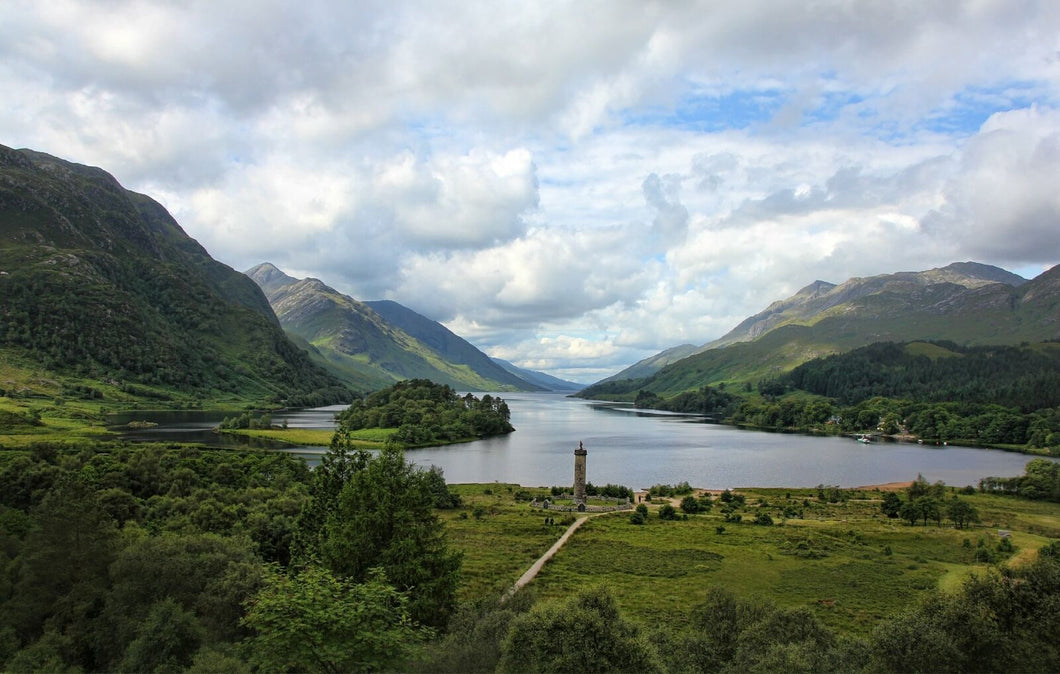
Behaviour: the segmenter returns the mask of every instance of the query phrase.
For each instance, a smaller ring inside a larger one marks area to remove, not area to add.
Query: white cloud
[[[963,248],[974,258],[987,257],[1008,263],[1056,263],[1060,244],[1060,192],[1057,188],[1057,178],[1060,174],[1060,114],[1055,110],[1044,111],[1033,109],[994,114],[983,127],[981,133],[969,140],[961,153],[958,172],[942,191],[946,201],[925,220],[936,236],[962,241]]]
[[[504,358],[556,372],[607,373],[679,342],[705,343],[771,302],[818,278],[832,280],[973,259],[1029,270],[1058,262],[1060,204],[1054,184],[1060,169],[1060,4],[1032,0],[895,4],[769,0],[728,3],[646,3],[634,0],[540,3],[332,2],[328,0],[170,3],[142,0],[13,2],[0,6],[1,143],[37,149],[110,170],[122,183],[163,200],[186,230],[223,261],[242,269],[263,260],[316,276],[360,298],[391,297],[454,327]]]

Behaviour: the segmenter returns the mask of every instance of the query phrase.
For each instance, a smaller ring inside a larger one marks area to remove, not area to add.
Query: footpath
[[[527,584],[534,579],[543,566],[558,552],[574,532],[591,517],[589,516],[577,518],[553,545],[538,559],[527,570],[506,593],[502,601],[506,600]]]

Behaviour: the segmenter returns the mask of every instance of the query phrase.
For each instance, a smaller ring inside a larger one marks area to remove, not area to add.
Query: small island
[[[415,379],[400,382],[354,402],[337,416],[339,434],[354,434],[370,429],[393,429],[388,438],[409,448],[450,444],[510,433],[515,430],[510,421],[510,410],[503,399],[485,393],[481,399],[469,393],[461,397],[449,386],[421,379]]]
[[[510,421],[510,409],[502,398],[485,393],[481,399],[469,393],[460,397],[452,387],[421,379],[414,379],[400,382],[355,401],[345,410],[336,415],[337,427],[335,431],[323,429],[290,429],[272,424],[270,415],[266,413],[258,417],[248,413],[226,419],[218,426],[217,431],[290,442],[294,444],[328,446],[337,432],[343,443],[351,447],[378,448],[389,442],[412,448],[454,444],[509,433],[515,430]]]

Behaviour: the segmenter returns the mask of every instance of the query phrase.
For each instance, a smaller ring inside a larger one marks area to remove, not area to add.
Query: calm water
[[[851,439],[746,431],[687,416],[639,411],[628,407],[567,398],[560,394],[505,394],[517,431],[506,436],[451,446],[410,451],[407,458],[423,466],[439,465],[450,483],[506,481],[530,486],[571,484],[573,477],[573,450],[581,440],[587,450],[588,480],[595,484],[617,483],[636,488],[683,481],[705,488],[752,486],[794,487],[827,484],[848,487],[914,479],[920,472],[930,481],[942,480],[952,486],[974,485],[981,477],[1019,475],[1031,457],[1002,451],[956,447],[937,448],[909,443],[880,442],[864,445]],[[137,438],[223,445],[246,444],[236,436],[211,434],[210,429],[225,416],[205,413],[139,413],[116,416],[114,423],[126,423],[132,419],[148,419],[160,423],[160,427],[132,434]],[[341,406],[272,415],[275,425],[286,419],[290,427],[333,428],[333,415]],[[315,462],[324,448],[283,448]]]

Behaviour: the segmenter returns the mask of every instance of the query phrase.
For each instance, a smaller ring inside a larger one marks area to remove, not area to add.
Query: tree
[[[689,514],[695,514],[700,512],[700,501],[694,495],[687,495],[681,500],[680,507],[683,512]]]
[[[881,511],[889,518],[899,518],[903,502],[896,492],[887,492],[884,496],[881,506]]]
[[[965,525],[981,521],[980,517],[977,509],[966,501],[954,497],[947,507],[947,517],[954,522],[958,529],[963,529]]]
[[[900,517],[904,520],[909,522],[914,527],[921,515],[921,511],[917,502],[908,501],[903,503],[900,509]]]
[[[388,584],[382,571],[374,568],[363,583],[337,578],[324,568],[311,565],[293,578],[275,571],[269,575],[264,587],[250,603],[243,623],[255,632],[250,641],[251,664],[261,671],[332,672],[365,672],[395,669],[407,656],[411,647],[429,637],[432,632],[416,625],[409,617],[407,597]]]
[[[916,505],[919,510],[920,516],[923,518],[925,527],[927,526],[929,520],[935,520],[938,526],[941,526],[942,512],[938,501],[932,497],[927,496],[916,499]]]
[[[61,636],[47,643],[63,643],[62,651],[68,663],[88,669],[102,666],[100,652],[103,646],[97,632],[100,608],[108,586],[108,568],[114,556],[117,543],[115,523],[99,503],[90,487],[75,479],[63,476],[44,497],[40,505],[33,513],[38,527],[27,535],[20,558],[19,575],[7,608],[11,623],[22,642],[27,644],[41,637],[46,628]]]
[[[758,525],[771,526],[773,525],[773,520],[771,516],[767,513],[763,511],[759,511],[755,516],[754,523]]]
[[[194,615],[183,609],[174,599],[166,598],[152,606],[145,620],[138,630],[138,636],[129,645],[120,669],[127,671],[150,672],[161,671],[181,671],[188,667],[205,636],[205,631]]]
[[[584,591],[564,602],[549,602],[535,606],[531,611],[514,619],[502,646],[502,653],[497,672],[656,672],[661,670],[655,651],[639,633],[637,627],[623,618],[611,593],[602,587]]]
[[[438,627],[444,627],[453,608],[461,557],[448,549],[442,524],[434,511],[435,491],[431,488],[434,478],[405,460],[402,450],[388,445],[374,457],[363,449],[344,456],[349,465],[323,477],[330,484],[336,473],[348,475],[331,512],[322,513],[324,522],[317,540],[320,559],[334,574],[358,582],[366,581],[370,568],[381,567],[389,580],[399,591],[408,593],[410,617],[418,623]]]

